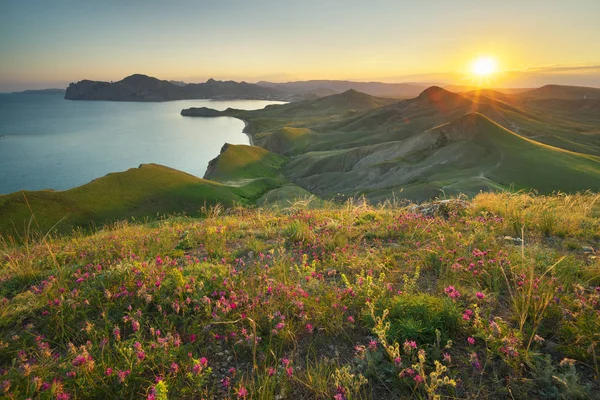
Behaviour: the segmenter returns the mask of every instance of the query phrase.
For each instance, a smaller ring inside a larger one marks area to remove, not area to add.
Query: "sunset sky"
[[[0,91],[66,86],[70,82],[86,79],[115,81],[134,73],[142,73],[160,78],[198,82],[211,78],[254,81],[262,80],[281,81],[315,79],[375,80],[389,82],[430,82],[467,85],[473,81],[472,64],[480,56],[494,57],[499,71],[491,75],[487,84],[500,87],[531,87],[551,83],[600,86],[600,0],[506,0],[502,1],[440,0],[402,1],[307,0],[299,1],[276,0],[150,1],[0,1]]]

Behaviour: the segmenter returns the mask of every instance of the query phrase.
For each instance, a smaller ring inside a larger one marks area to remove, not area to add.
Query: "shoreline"
[[[251,134],[246,131],[246,130],[250,124],[250,122],[244,119],[237,117],[232,117],[241,120],[244,124],[244,129],[243,127],[242,133],[246,134],[248,136],[249,140],[249,144],[250,146],[254,146],[254,140]]]

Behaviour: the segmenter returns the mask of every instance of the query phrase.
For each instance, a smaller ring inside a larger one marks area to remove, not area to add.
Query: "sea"
[[[219,110],[230,108],[250,110],[261,109],[270,104],[282,104],[276,101],[244,100],[187,100],[151,103],[145,102],[76,101],[66,100],[59,94],[0,94],[0,195],[22,190],[39,190],[43,189],[64,190],[84,184],[110,173],[137,167],[144,163],[156,163],[180,170],[199,177],[203,177],[209,161],[217,156],[224,143],[239,144],[249,144],[249,137],[243,133],[244,122],[230,117],[205,118],[180,116],[181,109],[192,107],[207,107]]]

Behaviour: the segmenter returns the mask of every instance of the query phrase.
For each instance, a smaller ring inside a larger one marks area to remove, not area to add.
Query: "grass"
[[[280,185],[275,179],[269,178],[261,179],[237,187],[227,186],[219,183],[198,178],[180,171],[154,164],[146,164],[124,172],[110,174],[79,187],[64,191],[24,191],[0,196],[0,213],[4,216],[0,221],[0,233],[17,237],[26,235],[29,225],[44,232],[56,227],[60,232],[69,231],[74,227],[89,227],[123,219],[141,219],[180,213],[199,216],[203,207],[219,204],[230,206],[235,203],[252,204],[266,192]]]
[[[472,206],[437,216],[420,215],[412,206],[320,203],[298,202],[287,208],[213,207],[201,219],[181,216],[144,223],[120,222],[92,232],[80,231],[65,236],[31,236],[20,245],[4,239],[0,248],[0,390],[5,398],[165,398],[321,398],[353,399],[376,398],[591,398],[600,387],[598,355],[600,263],[588,249],[600,245],[600,202],[597,194],[537,196],[525,193],[487,193],[474,197]]]
[[[282,165],[286,162],[286,158],[259,147],[253,146],[226,144],[219,156],[210,163],[205,178],[220,182],[236,181],[245,179],[266,178],[275,178],[279,176]]]

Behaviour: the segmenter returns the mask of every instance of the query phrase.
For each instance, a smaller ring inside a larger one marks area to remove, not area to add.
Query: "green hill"
[[[220,155],[210,162],[204,178],[220,182],[237,181],[247,179],[270,178],[275,178],[279,175],[281,167],[286,161],[285,157],[270,152],[262,148],[253,146],[225,144],[221,150]]]
[[[535,189],[543,193],[561,190],[565,191],[600,190],[600,158],[571,152],[543,144],[521,137],[497,124],[480,113],[468,113],[450,122],[400,141],[343,150],[311,152],[302,155],[291,161],[285,168],[286,172],[293,181],[317,194],[328,197],[338,193],[349,195],[364,193],[373,200],[381,200],[392,193],[417,200],[440,194],[442,190],[448,194],[476,194],[480,190],[515,189]]]
[[[185,213],[189,215],[198,215],[202,206],[218,204],[231,205],[235,203],[252,203],[269,190],[280,185],[271,181],[252,182],[239,187],[231,187],[203,179],[166,167],[154,164],[145,164],[137,168],[133,168],[124,172],[112,173],[79,187],[64,191],[24,191],[0,196],[0,233],[7,235],[21,235],[27,231],[27,226],[33,214],[34,219],[32,227],[46,232],[56,224],[59,231],[69,230],[73,226],[87,227],[121,219],[153,217],[177,213]]]

